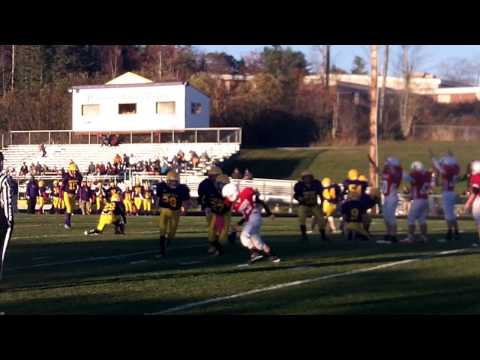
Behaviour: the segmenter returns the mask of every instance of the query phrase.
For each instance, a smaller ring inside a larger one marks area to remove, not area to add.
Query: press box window
[[[191,106],[191,113],[194,114],[201,114],[202,110],[202,104],[200,103],[192,103]]]
[[[122,115],[129,115],[136,114],[137,112],[137,104],[133,103],[134,104],[119,104],[119,114]]]
[[[100,105],[98,104],[89,104],[87,105],[82,105],[82,116],[96,116],[100,115]]]
[[[176,103],[174,102],[157,102],[156,105],[156,113],[159,114],[175,114],[176,110]]]

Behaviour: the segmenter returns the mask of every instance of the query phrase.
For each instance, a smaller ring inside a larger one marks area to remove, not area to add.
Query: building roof
[[[90,85],[76,86],[72,86],[71,89],[97,89],[106,88],[104,89],[111,88],[118,88],[141,87],[147,87],[164,86],[187,85],[187,83],[183,82],[158,82],[154,83],[152,82],[150,83],[131,84],[127,84],[97,85]]]
[[[131,72],[127,72],[113,79],[105,84],[106,85],[116,85],[135,84],[139,84],[152,83],[154,82],[146,78]]]

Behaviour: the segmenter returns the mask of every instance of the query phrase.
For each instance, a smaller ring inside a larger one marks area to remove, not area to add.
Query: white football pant
[[[411,205],[410,210],[408,216],[408,225],[415,225],[416,220],[417,221],[422,225],[426,223],[426,221],[428,214],[429,209],[428,200],[426,199],[415,199],[411,201]]]
[[[398,196],[399,195],[395,194],[384,198],[383,211],[383,215],[385,222],[389,225],[396,225],[396,211],[398,204]]]
[[[250,250],[255,249],[262,251],[264,249],[265,243],[262,241],[260,233],[262,221],[262,217],[260,212],[255,209],[250,215],[249,220],[245,223],[241,233],[240,238],[242,245]]]
[[[456,220],[455,211],[455,206],[456,198],[457,194],[456,193],[452,191],[447,191],[449,192],[443,192],[442,201],[443,208],[445,220],[448,221],[452,221]]]

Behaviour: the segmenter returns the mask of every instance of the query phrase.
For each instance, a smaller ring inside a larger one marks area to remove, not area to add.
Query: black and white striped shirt
[[[5,174],[0,174],[0,206],[4,216],[10,226],[13,222],[13,208],[12,195],[9,177]]]

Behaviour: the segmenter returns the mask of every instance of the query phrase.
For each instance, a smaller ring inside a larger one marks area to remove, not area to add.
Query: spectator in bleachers
[[[163,175],[167,174],[170,169],[168,162],[165,156],[162,161],[160,170],[160,174]]]
[[[118,146],[119,144],[119,135],[117,134],[115,135],[111,135],[109,141],[110,146]]]
[[[46,157],[46,149],[44,144],[40,144],[39,149],[40,147],[40,152],[42,153],[42,157]]]
[[[39,188],[37,183],[33,175],[30,178],[29,182],[27,184],[26,196],[28,201],[28,212],[31,214],[35,214],[35,209],[37,198],[39,194]]]
[[[253,178],[253,174],[248,170],[250,169],[246,169],[244,173],[244,175],[243,179],[246,180],[252,180]]]
[[[113,163],[117,165],[118,166],[120,166],[122,164],[122,160],[123,161],[121,156],[117,153],[115,157],[114,158]]]
[[[124,168],[129,168],[130,166],[130,159],[125,153],[123,156],[123,164]]]
[[[95,174],[96,170],[96,167],[93,162],[90,162],[89,166],[88,167],[88,175],[92,175]]]
[[[109,162],[108,161],[106,168],[106,175],[113,175],[113,168],[111,163]]]
[[[190,159],[193,168],[197,168],[200,162],[200,158],[195,151],[190,151],[191,161]]]
[[[235,168],[231,176],[233,180],[234,179],[242,179],[242,175],[238,168]]]
[[[106,175],[106,171],[107,173],[105,165],[102,163],[101,165],[100,163],[99,171],[100,169],[99,175]]]
[[[42,168],[42,167],[38,161],[37,164],[35,166],[35,171],[36,175],[41,175],[43,169]]]
[[[28,167],[24,161],[23,164],[20,169],[20,175],[25,176],[27,175],[29,170],[28,171]]]

